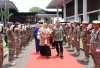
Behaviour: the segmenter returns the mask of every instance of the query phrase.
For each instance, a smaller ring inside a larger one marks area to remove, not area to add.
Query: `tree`
[[[44,18],[44,21],[47,23],[49,23],[49,18]]]
[[[42,8],[36,7],[32,7],[32,9],[31,7],[29,11],[32,12],[39,12],[43,10]],[[38,22],[39,21],[42,19],[44,19],[44,22],[49,23],[49,18],[38,18]]]
[[[9,13],[9,9],[7,7],[6,10],[3,11],[3,10],[0,10],[1,13],[3,14],[5,21],[5,26],[6,26],[6,21],[9,18],[13,15],[13,13]],[[9,14],[8,13],[9,13]]]
[[[44,9],[37,7],[32,7],[32,9],[31,7],[29,11],[32,12],[39,12]]]

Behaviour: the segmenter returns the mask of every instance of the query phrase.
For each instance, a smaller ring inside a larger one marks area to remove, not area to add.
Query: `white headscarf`
[[[37,23],[36,26],[36,28],[39,28],[39,23]]]

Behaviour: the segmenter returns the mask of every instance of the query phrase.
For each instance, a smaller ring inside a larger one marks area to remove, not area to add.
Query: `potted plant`
[[[0,11],[4,17],[4,21],[5,25],[3,26],[6,26],[6,22],[8,21],[5,21],[13,15],[13,13],[9,13],[9,9],[7,7],[6,10],[2,11],[4,10],[0,10]]]

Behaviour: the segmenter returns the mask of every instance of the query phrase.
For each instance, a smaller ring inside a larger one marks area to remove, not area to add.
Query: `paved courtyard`
[[[4,59],[3,68],[26,68],[26,65],[29,59],[30,55],[31,55],[33,50],[34,44],[35,41],[33,40],[27,47],[28,49],[24,51],[26,52],[22,53],[21,52],[22,58],[18,58],[18,59],[15,58],[17,62],[18,63],[14,66],[9,66],[8,63],[8,56]],[[78,56],[74,56],[74,52],[71,52],[67,46],[68,45],[64,45],[65,49],[67,49],[79,62],[86,68],[90,68],[90,66],[93,66],[93,61],[90,55],[90,60],[89,58],[90,62],[82,62],[82,58],[83,60],[85,56],[84,57],[84,53],[82,49],[81,52],[80,56],[76,57]]]

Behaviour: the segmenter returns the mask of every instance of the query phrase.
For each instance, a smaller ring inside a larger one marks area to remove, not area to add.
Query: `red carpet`
[[[51,53],[52,53],[51,59],[48,59],[44,56],[39,55],[41,54],[36,54],[35,51],[35,47],[33,50],[33,53],[32,53],[26,66],[26,68],[84,68],[71,54],[67,51],[64,49],[64,59],[62,59],[56,56],[56,50],[55,49],[51,49]]]

